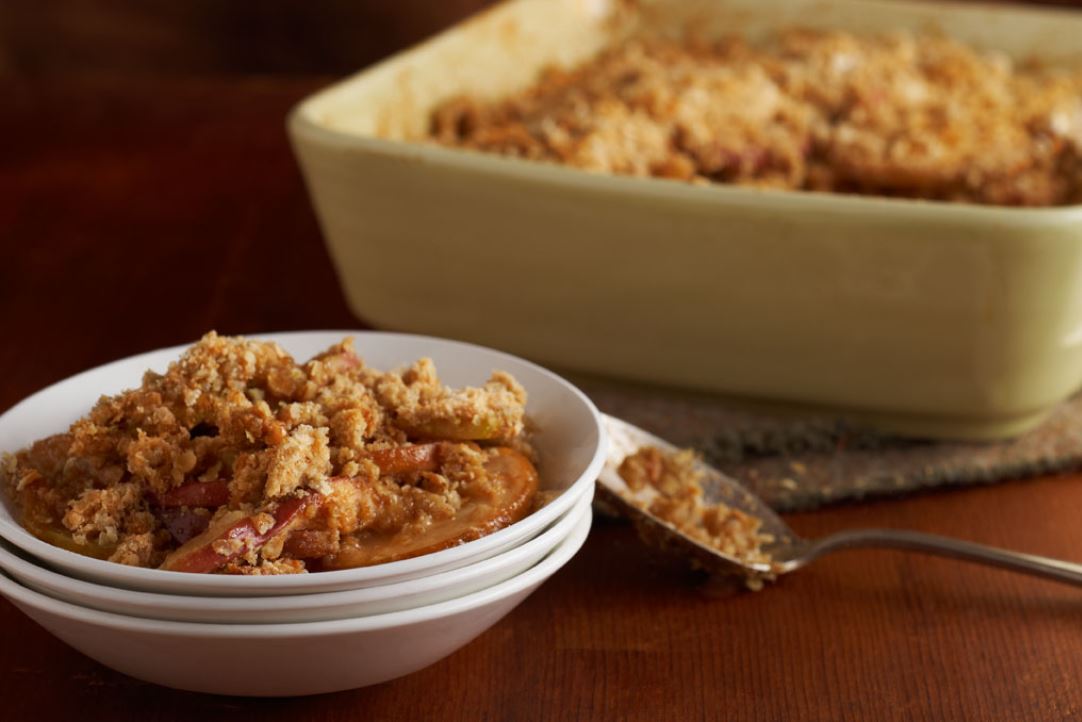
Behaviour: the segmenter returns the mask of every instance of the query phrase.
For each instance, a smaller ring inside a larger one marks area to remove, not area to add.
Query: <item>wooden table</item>
[[[678,565],[646,553],[625,524],[599,520],[581,554],[518,608],[469,646],[425,671],[376,687],[314,698],[271,700],[219,698],[166,690],[116,674],[62,645],[6,602],[0,601],[0,718],[10,721],[68,719],[226,720],[505,719],[1082,720],[1082,594],[1076,589],[984,568],[889,552],[854,552],[830,558],[759,593],[718,594]],[[0,409],[54,381],[105,361],[195,338],[210,327],[228,333],[357,326],[342,299],[283,131],[283,116],[295,101],[329,79],[321,76],[81,79],[67,74],[43,81],[0,80],[0,329]],[[798,531],[811,535],[859,525],[896,526],[940,532],[1035,553],[1082,560],[1082,476],[1071,475],[836,508],[790,517]]]

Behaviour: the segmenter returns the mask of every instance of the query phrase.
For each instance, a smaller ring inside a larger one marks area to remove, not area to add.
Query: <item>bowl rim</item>
[[[39,584],[43,578],[53,586],[70,589],[69,594],[85,595],[103,603],[127,602],[145,607],[148,611],[157,603],[187,612],[218,611],[237,614],[292,611],[301,608],[323,609],[385,601],[392,597],[433,591],[443,586],[452,578],[479,579],[492,572],[489,567],[496,563],[511,565],[534,553],[537,547],[549,547],[542,558],[553,551],[574,532],[583,515],[590,514],[592,499],[590,495],[583,497],[569,510],[539,535],[517,546],[473,564],[435,574],[385,585],[299,595],[225,597],[184,595],[123,589],[68,576],[23,558],[0,542],[0,571],[11,577],[17,584],[54,599],[101,611],[110,611],[88,605],[75,599],[37,589],[23,581],[23,576]],[[256,621],[235,623],[249,625],[269,622]],[[137,616],[126,612],[113,612],[125,616]],[[230,624],[235,622],[205,622],[201,623]]]
[[[248,639],[261,638],[288,639],[329,636],[380,630],[426,622],[467,612],[494,602],[541,583],[563,566],[575,555],[584,543],[592,526],[592,514],[582,514],[571,534],[542,560],[522,573],[491,587],[450,600],[405,610],[353,618],[307,622],[256,624],[226,624],[157,620],[102,611],[53,598],[22,586],[4,571],[0,571],[0,594],[15,603],[67,620],[114,630],[148,633],[167,637],[201,639]]]
[[[84,556],[52,545],[33,536],[14,520],[5,502],[0,498],[5,516],[0,516],[0,538],[44,561],[68,569],[75,568],[96,580],[109,579],[121,586],[128,584],[148,592],[152,587],[182,593],[185,588],[201,588],[203,595],[223,594],[233,590],[270,593],[352,583],[370,583],[386,578],[397,578],[420,574],[427,568],[465,560],[522,533],[524,529],[543,528],[569,509],[586,490],[593,485],[605,462],[607,439],[599,411],[590,399],[572,383],[545,367],[509,353],[477,344],[429,335],[367,330],[325,329],[246,334],[247,339],[272,341],[284,345],[283,341],[331,343],[353,335],[362,349],[364,343],[385,340],[420,343],[438,342],[454,349],[491,356],[493,361],[522,365],[571,394],[583,407],[592,421],[596,441],[593,455],[575,480],[545,506],[511,525],[473,541],[421,556],[372,566],[299,575],[243,576],[194,574],[129,566]],[[179,356],[194,341],[132,355],[105,363],[58,381],[29,395],[0,414],[0,424],[9,416],[34,404],[41,396],[64,384],[73,383],[118,364],[134,362],[151,355]]]

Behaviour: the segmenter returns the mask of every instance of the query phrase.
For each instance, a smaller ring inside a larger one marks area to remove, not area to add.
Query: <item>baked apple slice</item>
[[[108,559],[116,550],[116,544],[102,544],[95,541],[89,541],[82,543],[75,541],[71,533],[62,527],[41,525],[30,523],[25,526],[34,536],[54,546],[85,556],[101,559]]]
[[[228,482],[224,480],[202,481],[192,480],[170,490],[154,499],[155,511],[163,526],[178,543],[183,544],[205,531],[211,518],[211,511],[227,504],[230,498]]]
[[[366,455],[379,467],[381,475],[388,476],[394,476],[406,473],[426,471],[437,471],[442,461],[442,454],[443,444],[436,442],[369,450]]]
[[[258,549],[279,534],[287,533],[291,527],[303,520],[305,508],[312,502],[313,496],[307,495],[286,499],[256,513],[237,511],[226,512],[215,521],[201,534],[191,539],[169,555],[159,568],[164,570],[185,572],[206,573],[213,572],[230,561]]]
[[[164,508],[180,507],[185,506],[207,508],[216,508],[227,504],[231,498],[227,480],[200,481],[192,480],[173,488],[161,495],[158,499],[159,505]]]
[[[538,474],[532,463],[522,453],[501,446],[485,464],[486,470],[500,491],[491,499],[472,499],[463,504],[454,518],[434,523],[423,528],[411,525],[391,533],[382,534],[363,531],[342,540],[338,551],[323,558],[321,568],[330,570],[366,566],[419,556],[455,546],[482,537],[521,519],[529,512],[538,486]]]

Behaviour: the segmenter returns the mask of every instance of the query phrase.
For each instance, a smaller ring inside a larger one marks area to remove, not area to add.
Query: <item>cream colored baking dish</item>
[[[497,97],[529,83],[543,65],[580,61],[640,22],[680,27],[690,19],[706,33],[741,30],[751,35],[793,24],[867,31],[935,26],[962,40],[1014,54],[1074,63],[1082,46],[1082,16],[1064,12],[858,0],[655,0],[637,14],[621,15],[618,0],[515,0],[492,9],[419,46],[305,100],[290,117],[290,132],[334,261],[354,312],[380,327],[457,337],[505,349],[562,367],[660,384],[844,410],[913,434],[992,438],[1022,432],[1082,384],[1082,208],[1017,209],[738,188],[612,176],[408,142],[424,130],[432,106],[460,92]]]

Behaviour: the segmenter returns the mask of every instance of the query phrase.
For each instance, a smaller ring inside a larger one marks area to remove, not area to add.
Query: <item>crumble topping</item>
[[[440,144],[562,164],[597,172],[774,188],[878,195],[1014,206],[1049,206],[1082,203],[1082,69],[1052,68],[1014,62],[1004,54],[980,51],[940,35],[899,32],[865,37],[851,33],[789,29],[759,44],[737,36],[711,41],[700,38],[634,37],[571,69],[549,67],[531,88],[497,101],[457,96],[432,113],[428,138]]]
[[[762,548],[774,540],[772,536],[761,531],[762,520],[721,502],[711,504],[704,502],[702,482],[704,475],[696,453],[690,450],[667,452],[655,447],[644,447],[624,458],[617,471],[632,493],[625,499],[698,542],[745,564],[771,562],[771,556]],[[755,575],[748,578],[749,587],[759,589],[767,575]]]
[[[511,442],[523,432],[525,392],[515,380],[505,373],[495,372],[483,387],[451,390],[440,384],[431,359],[421,359],[399,376],[394,374],[385,378],[375,387],[382,404],[395,408],[397,424],[402,428],[422,436],[437,438],[465,434]]]
[[[498,371],[480,388],[450,389],[441,384],[432,360],[422,359],[402,370],[385,372],[366,367],[347,339],[300,365],[276,344],[219,336],[211,331],[161,374],[147,372],[140,387],[102,398],[65,433],[44,439],[0,462],[0,487],[26,528],[52,544],[120,563],[177,570],[251,574],[290,573],[358,564],[365,544],[404,548],[429,550],[459,543],[511,523],[530,511],[537,485],[524,429],[525,390],[511,377]],[[505,455],[516,454],[529,473],[508,474]],[[337,555],[345,543],[352,549],[347,559]],[[458,523],[460,517],[476,521],[476,529]]]

